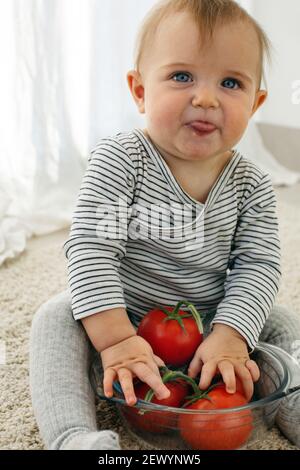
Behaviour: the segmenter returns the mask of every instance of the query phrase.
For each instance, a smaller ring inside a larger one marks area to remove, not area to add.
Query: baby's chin
[[[232,147],[224,145],[220,140],[221,133],[218,129],[211,134],[212,135],[202,136],[194,135],[185,125],[178,128],[170,130],[165,127],[151,129],[147,128],[143,130],[145,134],[157,148],[162,155],[167,159],[171,157],[187,161],[194,162],[205,160],[218,155],[222,155]]]

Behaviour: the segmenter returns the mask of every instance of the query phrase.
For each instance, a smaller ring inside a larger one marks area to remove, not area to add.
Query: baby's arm
[[[190,373],[196,375],[203,366],[201,377],[200,388],[208,386],[215,372],[219,369],[226,384],[227,391],[235,389],[235,374],[241,378],[248,398],[253,390],[253,381],[258,380],[259,374],[258,368],[254,361],[249,360],[248,350],[252,351],[255,347],[266,320],[274,303],[275,297],[278,291],[281,274],[280,257],[280,244],[278,230],[278,222],[276,212],[276,199],[269,175],[263,175],[257,183],[258,174],[254,173],[254,178],[249,171],[249,177],[245,178],[245,190],[239,208],[239,215],[235,232],[232,243],[232,249],[228,263],[229,271],[224,286],[225,296],[218,306],[216,314],[211,325],[213,330],[199,348],[190,366]]]
[[[99,352],[119,342],[132,336],[136,335],[136,331],[129,319],[125,308],[121,307],[112,309],[111,309],[86,317],[81,320],[84,327],[95,349]]]
[[[201,369],[201,379],[199,385],[200,389],[207,389],[216,373],[220,372],[226,385],[226,391],[229,393],[234,393],[236,389],[236,383],[235,376],[238,376],[242,382],[246,398],[250,400],[253,394],[253,382],[256,382],[259,378],[260,373],[257,365],[254,361],[249,359],[247,344],[244,338],[235,330],[229,326],[215,323],[213,330],[198,348],[189,367],[189,375],[195,378]]]
[[[116,308],[93,315],[82,319],[82,323],[88,335],[96,350],[101,354],[102,364],[104,372],[103,386],[105,396],[110,397],[113,395],[113,382],[116,378],[119,380],[128,405],[134,405],[136,401],[133,385],[133,377],[136,376],[151,387],[159,399],[167,398],[170,393],[166,386],[163,384],[158,367],[164,365],[163,361],[154,354],[148,342],[141,337],[137,335],[135,330],[130,321],[124,308]]]
[[[251,192],[245,190],[240,205],[236,228],[232,241],[232,247],[228,262],[229,272],[224,284],[224,299],[219,303],[215,316],[212,321],[212,326],[217,323],[229,326],[240,333],[246,341],[250,351],[254,350],[259,339],[260,334],[274,304],[279,288],[281,273],[281,258],[278,221],[276,211],[276,198],[269,175],[264,175],[257,184],[256,179],[250,177],[245,188],[251,188]]]
[[[164,398],[169,395],[169,390],[163,384],[157,367],[163,365],[161,360],[154,355],[148,342],[139,339],[127,315],[122,283],[119,273],[119,268],[122,258],[126,255],[127,235],[130,216],[130,207],[133,202],[134,192],[132,183],[135,179],[135,167],[130,154],[118,140],[110,138],[101,140],[91,153],[86,171],[82,182],[76,207],[74,212],[70,236],[65,245],[65,252],[68,259],[69,283],[72,296],[72,309],[74,318],[81,321],[94,347],[101,355],[104,372],[104,392],[106,396],[112,395],[112,384],[114,379],[119,379],[128,404],[133,404],[136,400],[133,389],[133,379],[135,375],[152,387],[157,395]]]

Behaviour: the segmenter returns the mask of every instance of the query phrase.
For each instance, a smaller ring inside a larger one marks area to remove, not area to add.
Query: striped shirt
[[[276,209],[276,198],[269,175],[260,169],[236,150],[218,177],[204,204],[191,197],[179,184],[159,151],[142,130],[136,128],[129,132],[123,132],[101,139],[91,151],[73,217],[70,234],[64,245],[67,260],[73,315],[76,320],[113,308],[124,307],[135,327],[147,312],[158,305],[175,305],[180,299],[192,302],[201,313],[215,311],[211,326],[217,322],[232,326],[246,339],[250,350],[254,349],[265,322],[274,304],[281,277],[280,245]]]

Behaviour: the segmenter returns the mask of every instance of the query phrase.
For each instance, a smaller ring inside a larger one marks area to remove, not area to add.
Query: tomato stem
[[[159,369],[163,372],[163,375],[162,380],[164,384],[181,379],[185,381],[189,384],[191,385],[195,394],[199,392],[199,388],[196,383],[193,379],[182,372],[180,371],[172,371],[167,368],[168,367],[163,367]],[[154,392],[151,388],[146,394],[144,400],[147,401],[151,402],[154,396]]]
[[[159,305],[158,308],[164,312],[167,316],[167,317],[172,314],[173,311],[172,310],[168,310],[166,307]]]
[[[219,383],[215,383],[217,384],[212,384],[208,389],[204,390],[202,390],[198,388],[198,392],[197,392],[194,394],[186,397],[187,399],[191,399],[183,405],[183,409],[184,408],[195,402],[200,399],[206,399],[210,401],[212,401],[210,397],[208,396],[209,392],[219,385]]]
[[[177,320],[180,325],[184,333],[187,333],[183,323],[182,319],[185,318],[193,317],[197,325],[200,334],[203,334],[203,326],[201,316],[195,307],[193,303],[185,300],[180,300],[176,305],[173,310],[169,310],[161,306],[158,307],[166,314],[166,318],[163,321],[165,322],[171,320]],[[182,305],[186,305],[189,309],[191,313],[187,313],[184,315],[179,315],[179,310]]]

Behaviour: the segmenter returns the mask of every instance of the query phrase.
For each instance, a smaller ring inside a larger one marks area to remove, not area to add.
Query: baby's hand
[[[164,362],[157,356],[155,356],[149,343],[140,336],[136,335],[124,340],[117,344],[109,347],[101,352],[101,356],[104,373],[103,385],[105,397],[113,397],[113,380],[118,379],[121,385],[126,401],[128,405],[134,405],[137,400],[134,392],[133,381],[133,377],[137,377],[143,382],[149,385],[153,390],[158,399],[164,399],[169,397],[170,393],[167,387],[163,384],[158,367],[165,366]]]
[[[203,390],[208,388],[213,378],[218,371],[221,374],[228,393],[234,393],[236,390],[236,381],[235,376],[239,377],[242,383],[246,399],[250,401],[254,390],[253,382],[255,382],[259,379],[260,373],[257,364],[249,358],[246,340],[234,329],[224,324],[215,324],[213,330],[198,348],[190,364],[188,374],[194,379],[201,370],[201,377],[199,387]]]

